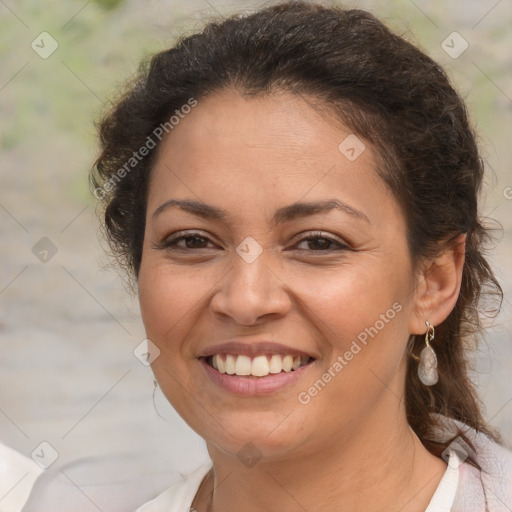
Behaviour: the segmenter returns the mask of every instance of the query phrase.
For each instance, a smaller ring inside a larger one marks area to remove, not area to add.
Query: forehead
[[[203,171],[204,178],[210,172],[211,177],[228,171],[231,176],[242,174],[249,184],[252,177],[269,178],[279,179],[279,169],[289,172],[291,165],[303,174],[312,164],[321,170],[330,162],[329,154],[336,155],[340,133],[333,132],[325,121],[300,97],[285,93],[262,96],[244,96],[237,90],[227,90],[199,100],[197,105],[165,138],[159,152],[159,161],[171,163],[175,169],[181,168],[191,170],[198,165]],[[319,153],[324,153],[326,158],[318,159]]]
[[[245,96],[234,90],[226,90],[198,100],[197,104],[162,141],[152,175],[148,208],[155,207],[172,197],[194,197],[210,203],[222,204],[228,202],[240,212],[250,204],[252,209],[259,204],[266,208],[270,203],[277,207],[297,201],[304,197],[309,200],[316,200],[341,194],[345,202],[359,202],[363,196],[384,206],[383,194],[390,200],[392,195],[375,171],[375,155],[372,148],[339,122],[320,114],[313,101],[290,93],[280,93],[262,96]],[[347,144],[356,151],[346,154]]]

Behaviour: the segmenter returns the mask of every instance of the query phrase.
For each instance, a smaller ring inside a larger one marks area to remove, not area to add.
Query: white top
[[[196,470],[158,496],[154,499],[138,508],[135,512],[194,512],[192,508],[192,503],[203,479],[213,466],[210,462],[201,466]]]
[[[173,486],[153,500],[138,508],[136,512],[193,512],[191,506],[201,482],[208,472],[212,467],[211,462],[200,467],[184,479]],[[455,451],[451,450],[450,453],[448,466],[428,507],[425,512],[449,512],[454,502],[459,480],[459,468],[461,462]]]
[[[35,481],[43,471],[33,460],[0,443],[0,512],[20,512],[28,498]]]

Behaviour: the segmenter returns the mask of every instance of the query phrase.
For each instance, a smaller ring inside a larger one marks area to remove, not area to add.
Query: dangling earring
[[[426,320],[427,329],[425,336],[425,343],[426,345],[422,350],[420,354],[418,370],[418,375],[420,380],[424,385],[429,386],[435,385],[438,381],[437,360],[436,354],[430,344],[430,343],[434,338],[434,327]]]
[[[153,383],[154,387],[153,394],[152,396],[154,408],[158,416],[167,421],[168,421],[165,417],[160,414],[157,408],[155,399],[155,395],[158,387],[158,383],[156,379],[153,379]]]

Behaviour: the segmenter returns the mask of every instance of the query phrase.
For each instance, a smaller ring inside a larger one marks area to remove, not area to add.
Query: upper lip
[[[309,357],[316,359],[315,355],[311,354],[306,351],[282,344],[270,341],[239,341],[235,340],[214,345],[208,346],[199,353],[198,357],[208,357],[217,354],[225,354],[240,355],[255,356],[265,354],[273,354]]]

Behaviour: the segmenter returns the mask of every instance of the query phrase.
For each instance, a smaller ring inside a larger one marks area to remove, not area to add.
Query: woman
[[[93,174],[94,194],[105,203],[105,226],[112,248],[136,281],[153,370],[162,391],[184,420],[205,439],[212,461],[138,511],[361,511],[509,510],[512,505],[512,455],[482,418],[474,388],[467,375],[466,354],[480,325],[479,301],[487,290],[501,298],[501,289],[481,251],[488,235],[478,216],[477,198],[483,176],[483,167],[463,103],[438,65],[366,12],[289,2],[206,26],[202,32],[183,39],[173,48],[153,56],[149,67],[100,124],[102,151]]]

